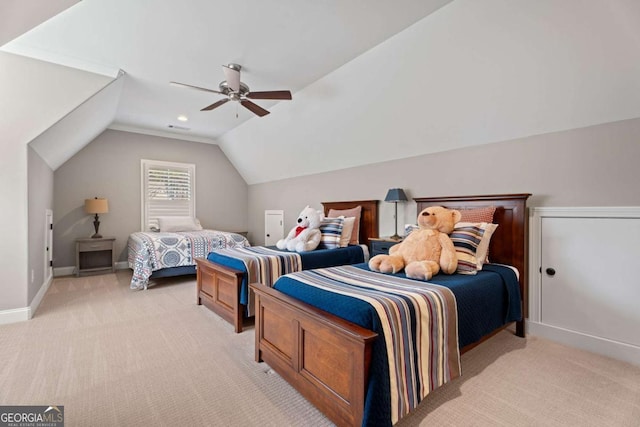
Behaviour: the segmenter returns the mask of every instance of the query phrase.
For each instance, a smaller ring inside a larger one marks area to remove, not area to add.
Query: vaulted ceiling
[[[113,78],[119,83],[100,90],[80,108],[68,113],[87,128],[75,146],[46,151],[46,137],[39,142],[38,151],[55,169],[105,126],[210,143],[218,143],[249,184],[332,170],[640,116],[640,2],[633,0],[563,0],[518,1],[506,0],[403,0],[395,2],[365,0],[304,2],[293,0],[158,0],[151,2],[84,0],[2,46],[2,51]],[[288,89],[293,92],[293,101],[254,101],[273,113],[260,119],[234,102],[205,113],[199,110],[221,98],[218,94],[170,86],[169,80],[215,89],[224,78],[222,64],[242,64],[242,80],[254,91]],[[177,121],[178,115],[187,115],[188,122]]]
[[[252,113],[233,104],[212,112],[201,112],[200,109],[220,99],[220,95],[169,86],[171,80],[216,90],[224,77],[222,65],[232,63],[242,64],[242,80],[254,91],[284,89],[296,92],[431,13],[452,0],[403,0],[399,2],[361,0],[328,0],[309,2],[294,0],[158,0],[151,2],[123,0],[84,0],[2,47],[5,51],[112,76],[115,70],[122,69],[127,76],[114,122],[119,126],[179,134],[211,141],[253,117]],[[178,115],[186,115],[189,121],[183,124],[177,120]],[[275,102],[255,101],[266,109]]]

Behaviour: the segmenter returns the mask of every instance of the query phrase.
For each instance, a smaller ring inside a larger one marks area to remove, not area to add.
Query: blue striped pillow
[[[324,218],[319,228],[321,233],[321,240],[318,249],[334,249],[340,247],[340,239],[342,232],[344,222],[344,218]]]
[[[477,272],[477,263],[476,252],[482,238],[484,231],[478,228],[471,226],[467,227],[456,227],[450,235],[450,237],[453,242],[458,259],[457,273],[464,274],[475,275]]]
[[[497,224],[458,222],[450,236],[456,250],[458,261],[457,273],[473,275],[479,270],[481,270],[487,256],[490,239],[497,226]]]

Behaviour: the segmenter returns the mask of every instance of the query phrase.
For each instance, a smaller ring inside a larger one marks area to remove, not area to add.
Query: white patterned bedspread
[[[132,289],[147,289],[149,278],[153,272],[165,268],[196,265],[195,258],[205,258],[213,250],[226,248],[250,246],[248,240],[240,234],[211,230],[204,230],[200,231],[178,232],[137,232],[130,235],[128,241],[128,265],[133,271],[130,287]]]

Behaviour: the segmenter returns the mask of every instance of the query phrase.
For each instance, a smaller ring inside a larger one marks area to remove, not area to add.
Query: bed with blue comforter
[[[432,390],[456,377],[460,367],[442,366],[442,372],[436,372],[437,360],[448,360],[447,356],[442,354],[427,363],[431,369],[428,375],[418,373],[420,347],[416,342],[421,342],[428,347],[423,353],[428,354],[436,348],[432,333],[428,340],[419,340],[417,336],[421,329],[415,325],[420,322],[419,309],[411,306],[411,298],[403,293],[397,302],[381,316],[370,303],[351,296],[353,289],[370,291],[366,282],[383,283],[373,293],[388,293],[383,287],[391,285],[389,276],[403,279],[404,283],[419,289],[427,285],[423,282],[407,279],[404,274],[386,275],[369,271],[367,264],[306,271],[284,275],[272,287],[284,294],[311,305],[376,333],[378,337],[373,344],[368,386],[366,392],[363,425],[372,426],[390,426],[412,410]],[[514,269],[506,266],[485,263],[483,270],[472,276],[459,274],[434,276],[428,283],[447,288],[454,295],[457,319],[453,319],[451,328],[457,328],[457,336],[451,338],[456,350],[479,341],[482,337],[507,324],[522,319],[518,278]],[[413,369],[403,365],[402,373],[414,376],[406,379],[402,374],[394,382],[401,385],[396,395],[408,395],[407,401],[395,402],[396,410],[392,415],[390,370],[387,340],[404,342],[403,348],[396,350],[415,362]],[[404,320],[409,323],[407,336],[402,339],[387,336],[381,317],[404,309],[398,322],[390,321],[392,325]],[[430,308],[440,306],[436,301]],[[435,330],[442,325],[433,325]],[[446,378],[438,383],[438,378]]]
[[[353,233],[358,236],[357,241],[345,247],[333,249],[317,249],[313,251],[299,253],[279,250],[272,246],[254,246],[237,251],[231,250],[214,251],[202,259],[197,259],[197,304],[205,306],[232,324],[236,333],[242,332],[244,319],[254,315],[254,299],[248,285],[254,282],[259,282],[269,286],[283,274],[299,270],[367,262],[369,254],[367,244],[370,238],[378,237],[378,200],[360,200],[356,201],[322,202],[326,216],[334,210],[340,215],[353,215],[354,210],[358,212],[358,232],[354,226]]]
[[[209,253],[206,259],[195,260],[198,266],[197,279],[197,303],[205,306],[233,324],[236,333],[242,332],[244,318],[254,317],[254,300],[248,284],[258,282],[270,286],[282,275],[305,269],[360,263],[368,260],[368,249],[362,245],[350,245],[342,248],[324,249],[298,253],[280,250],[273,246],[265,247],[259,246],[218,250]]]
[[[367,264],[303,271],[283,276],[272,287],[250,284],[256,295],[256,362],[265,362],[334,422],[339,425],[391,425],[410,412],[436,387],[443,386],[465,370],[459,362],[459,353],[482,342],[491,343],[490,337],[514,322],[516,335],[524,337],[528,287],[527,224],[526,201],[530,194],[440,197],[415,199],[418,213],[428,206],[441,206],[452,209],[496,208],[493,221],[498,226],[491,239],[488,262],[474,275],[438,275],[427,282],[408,279],[401,274],[389,275],[369,271]]]

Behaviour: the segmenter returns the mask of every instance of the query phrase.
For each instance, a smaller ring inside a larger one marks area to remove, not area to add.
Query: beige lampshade
[[[91,214],[99,214],[108,213],[108,200],[104,198],[95,198],[93,199],[85,199],[84,209],[86,213]]]

